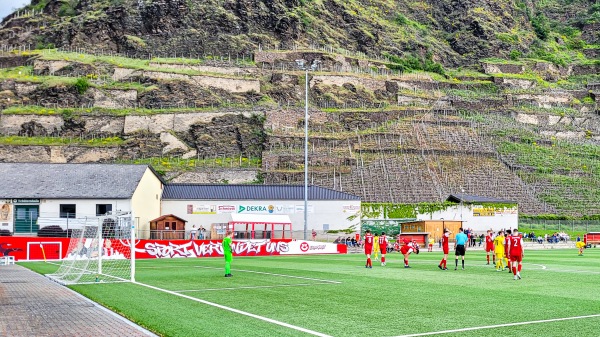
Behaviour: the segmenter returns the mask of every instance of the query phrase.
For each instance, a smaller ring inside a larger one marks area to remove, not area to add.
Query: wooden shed
[[[451,242],[462,225],[462,221],[452,220],[445,220],[441,219],[439,220],[426,220],[406,222],[401,224],[401,229],[400,238],[406,238],[410,240],[414,240],[421,245],[425,245],[428,241],[430,237],[434,237],[436,244],[441,237],[445,228],[448,228],[452,233],[450,237]]]
[[[150,235],[151,239],[156,239],[160,240],[167,239],[185,239],[185,224],[187,221],[176,216],[172,214],[163,215],[155,219],[150,221]]]

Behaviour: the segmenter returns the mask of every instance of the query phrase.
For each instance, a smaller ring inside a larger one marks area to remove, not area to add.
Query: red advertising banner
[[[284,239],[282,240],[246,240],[233,242],[233,256],[258,256],[281,255],[321,254],[347,254],[347,245],[298,240]],[[136,240],[135,249],[136,259],[153,258],[213,257],[223,256],[221,240]],[[67,252],[71,240],[67,238],[10,237],[0,237],[0,256],[14,256],[16,261],[31,260],[55,260],[73,256],[73,252]],[[105,251],[107,246],[111,247],[112,255],[120,253],[124,256],[129,256],[128,252],[119,252],[120,247],[129,246],[129,242],[125,240],[108,240],[112,244],[105,244]]]

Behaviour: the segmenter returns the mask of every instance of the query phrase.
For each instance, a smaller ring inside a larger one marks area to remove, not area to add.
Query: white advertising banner
[[[309,254],[325,254],[330,253],[334,254],[338,253],[338,244],[298,240],[296,241],[292,241],[288,243],[288,250],[284,252],[280,252],[281,255],[286,255]]]
[[[342,206],[344,214],[345,213],[350,213],[354,214],[360,211],[361,210],[361,206],[359,205],[344,205]]]
[[[239,205],[237,208],[237,213],[242,214],[290,214],[294,213],[294,205],[282,205],[264,204],[262,205]]]
[[[295,213],[304,213],[304,205],[295,205]],[[308,206],[307,213],[314,213],[314,206],[309,204]]]
[[[236,209],[236,206],[232,205],[218,205],[217,208],[217,214],[234,213],[235,213]]]

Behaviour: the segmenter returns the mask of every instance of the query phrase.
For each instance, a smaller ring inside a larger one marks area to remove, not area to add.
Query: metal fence
[[[600,220],[548,220],[526,219],[519,219],[519,230],[523,232],[539,230],[547,230],[561,232],[561,231],[570,232],[600,232]]]

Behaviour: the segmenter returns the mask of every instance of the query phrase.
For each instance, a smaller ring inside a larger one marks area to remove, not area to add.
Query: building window
[[[106,214],[107,213],[112,211],[112,204],[96,204],[96,216],[101,216]]]
[[[76,205],[74,204],[60,204],[60,218],[75,218],[76,216]]]

